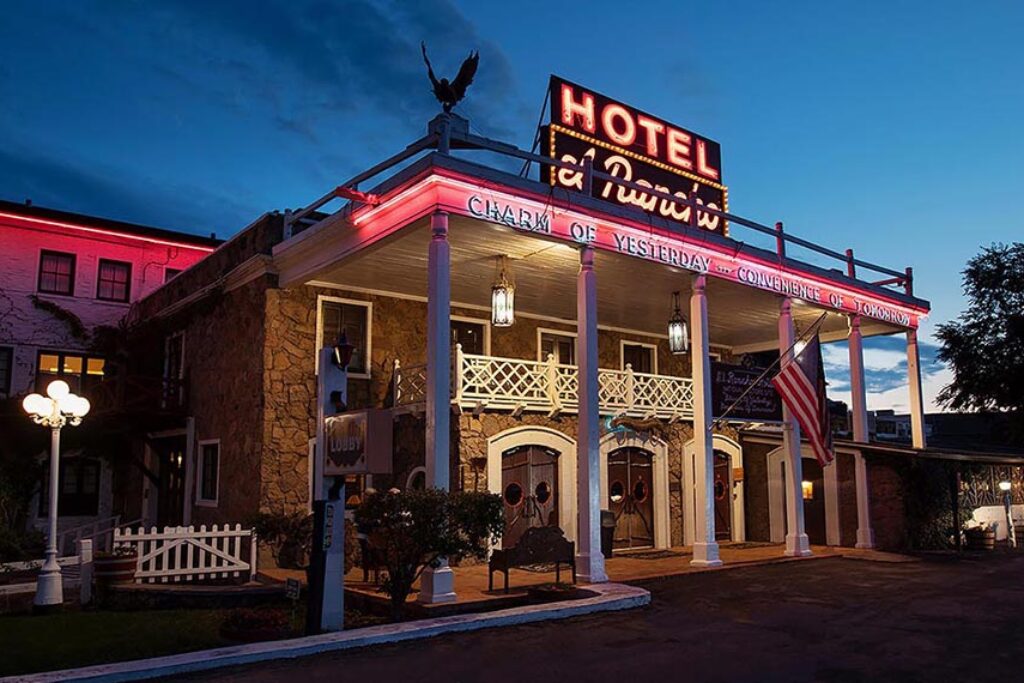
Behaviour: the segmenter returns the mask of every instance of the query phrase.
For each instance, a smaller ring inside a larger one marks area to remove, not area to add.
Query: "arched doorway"
[[[505,547],[514,547],[525,531],[532,527],[559,526],[558,496],[558,476],[557,463],[560,453],[553,449],[535,445],[524,445],[507,450],[502,455],[502,494],[506,526],[502,539]]]
[[[566,434],[545,426],[523,425],[506,430],[488,438],[486,476],[488,491],[500,495],[504,500],[503,473],[505,461],[504,454],[522,447],[534,447],[558,452],[555,467],[557,475],[552,481],[552,486],[558,486],[558,496],[552,491],[553,504],[557,509],[558,524],[569,541],[576,541],[577,510],[576,442]],[[508,548],[514,545],[507,538],[502,538],[496,546]]]
[[[615,515],[614,549],[646,548],[655,546],[654,528],[653,453],[642,448],[626,447],[612,451],[608,456],[608,509]]]
[[[717,541],[746,541],[743,467],[743,450],[737,442],[724,435],[714,434],[712,438],[714,465],[715,535]],[[692,439],[683,445],[683,494],[682,501],[684,544],[691,545],[695,538],[695,523],[697,499],[697,489],[694,476],[696,455]]]

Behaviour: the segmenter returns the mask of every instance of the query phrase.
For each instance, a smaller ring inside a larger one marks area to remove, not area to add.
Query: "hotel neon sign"
[[[687,243],[681,234],[644,225],[631,225],[627,219],[603,220],[576,211],[552,207],[549,202],[521,197],[473,182],[471,178],[457,178],[435,174],[397,193],[377,206],[363,208],[353,213],[352,220],[359,233],[358,239],[363,247],[438,208],[471,218],[506,226],[518,231],[574,244],[590,244],[599,249],[715,277],[777,294],[793,297],[821,307],[914,329],[926,311],[814,275],[794,272],[773,262],[750,255],[739,255],[724,247],[720,251],[707,243],[699,245]]]

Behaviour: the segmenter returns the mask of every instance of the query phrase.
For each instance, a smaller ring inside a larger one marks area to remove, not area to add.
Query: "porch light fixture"
[[[1011,489],[1011,482],[1005,480],[999,482],[998,485],[999,489],[1003,492],[1009,492]]]
[[[351,361],[355,348],[355,346],[348,342],[346,333],[343,329],[338,340],[332,350],[332,361],[335,366],[342,370],[347,369]]]
[[[672,353],[677,355],[688,353],[689,349],[689,335],[688,324],[681,312],[680,303],[680,293],[677,291],[673,293],[673,312],[668,322],[668,334],[669,348]]]
[[[495,282],[492,287],[492,317],[491,322],[494,327],[511,327],[514,323],[514,299],[515,287],[508,275],[507,262],[507,256],[500,256],[497,260],[497,274]]]

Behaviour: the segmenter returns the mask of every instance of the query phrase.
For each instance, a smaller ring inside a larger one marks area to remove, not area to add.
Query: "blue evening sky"
[[[925,334],[963,308],[959,270],[982,245],[1024,237],[1021,212],[1024,100],[1023,4],[1012,2],[629,2],[311,1],[84,0],[75,2],[7,0],[0,31],[0,197],[201,233],[229,236],[267,209],[300,206],[419,136],[436,108],[422,71],[418,41],[426,38],[437,71],[453,73],[470,48],[482,51],[479,78],[462,110],[479,132],[529,147],[550,72],[558,73],[720,141],[732,211],[770,223],[782,219],[792,232],[840,250],[852,245],[863,258],[899,268],[914,266],[917,292],[934,304]],[[904,408],[902,340],[873,342],[867,358],[877,407]],[[834,394],[843,395],[845,351],[834,344],[827,355]],[[930,396],[948,374],[933,365],[930,346],[924,357]]]

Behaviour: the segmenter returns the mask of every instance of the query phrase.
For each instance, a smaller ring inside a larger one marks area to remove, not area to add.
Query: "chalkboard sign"
[[[769,373],[757,383],[758,377],[762,374],[763,369],[711,362],[712,388],[712,412],[715,417],[721,417],[732,405],[731,411],[724,417],[729,420],[766,421],[782,421],[782,408],[781,401],[770,380],[773,373]],[[742,395],[742,400],[732,406]]]

